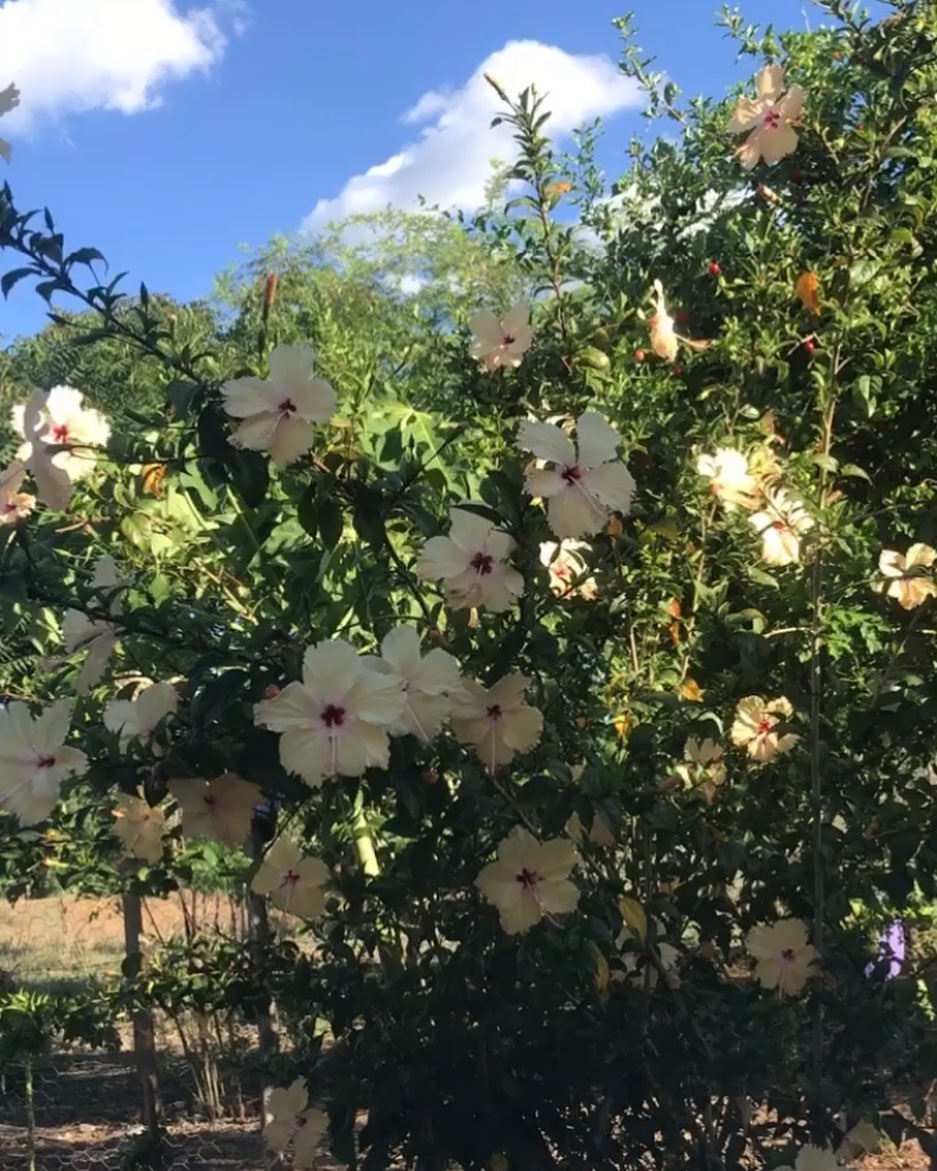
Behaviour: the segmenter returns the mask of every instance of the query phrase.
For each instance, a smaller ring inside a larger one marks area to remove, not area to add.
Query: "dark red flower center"
[[[56,444],[65,444],[69,439],[69,428],[67,424],[53,424],[51,428],[51,435]]]
[[[780,124],[781,118],[780,111],[775,108],[770,108],[765,114],[763,118],[763,125],[765,129],[777,129]]]
[[[763,735],[768,733],[774,728],[774,720],[769,716],[765,715],[760,718],[757,725],[757,732]]]
[[[326,706],[321,715],[321,719],[328,729],[340,727],[344,724],[346,716],[346,710],[343,708],[330,703]]]
[[[513,335],[507,333],[503,335],[503,339],[502,344],[506,346],[513,345],[516,341],[516,337]]]
[[[284,874],[282,885],[292,887],[298,884],[299,880],[299,876],[291,869]]]
[[[781,952],[782,958],[785,962],[789,962],[793,961],[794,957],[794,950],[791,948],[786,948]]]
[[[479,550],[472,558],[469,565],[481,576],[486,576],[492,574],[494,563],[494,558],[489,554]]]
[[[781,533],[790,532],[790,527],[787,522],[779,520],[772,523],[772,528],[776,531]]]
[[[47,768],[55,766],[55,755],[43,755],[38,756],[37,765],[38,768]]]
[[[491,719],[495,720],[500,719],[503,713],[499,704],[493,704],[487,708],[486,714]]]
[[[296,412],[296,406],[288,396],[278,406],[278,411],[285,416]]]
[[[521,871],[516,874],[516,880],[525,890],[529,890],[535,887],[541,879],[537,872],[525,867]]]
[[[582,473],[577,464],[576,466],[564,468],[561,474],[561,478],[568,484],[573,485],[582,479]]]

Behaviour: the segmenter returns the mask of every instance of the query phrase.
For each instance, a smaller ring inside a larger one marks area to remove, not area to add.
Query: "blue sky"
[[[469,204],[484,181],[487,159],[500,153],[477,72],[486,64],[508,88],[518,89],[534,72],[550,87],[562,129],[600,112],[608,117],[601,157],[611,177],[620,172],[630,134],[644,126],[616,69],[620,43],[610,21],[627,7],[627,0],[475,0],[469,8],[439,0],[200,0],[200,7],[174,0],[0,0],[0,88],[15,80],[24,94],[21,108],[3,118],[0,131],[15,144],[11,166],[0,164],[20,207],[50,207],[70,246],[93,245],[135,280],[183,299],[206,293],[214,273],[239,259],[239,244],[260,245],[272,235],[392,201],[406,203],[417,194]],[[642,45],[687,93],[717,92],[749,71],[714,24],[715,0],[633,0]],[[44,306],[24,284],[0,308],[0,339],[41,327]],[[797,0],[746,0],[741,7],[749,20],[802,28],[819,13]],[[0,254],[0,270],[14,264]]]

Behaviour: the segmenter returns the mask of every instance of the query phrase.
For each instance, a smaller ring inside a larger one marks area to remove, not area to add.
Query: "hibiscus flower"
[[[243,420],[230,438],[230,443],[237,447],[268,452],[277,465],[284,466],[296,461],[314,445],[314,424],[326,424],[336,411],[337,398],[333,387],[324,380],[313,376],[315,352],[308,347],[297,345],[279,345],[269,354],[269,380],[252,377],[244,377],[226,382],[222,389],[223,406],[229,415]]]
[[[574,844],[567,838],[554,839],[541,843],[523,827],[518,827],[499,844],[497,860],[486,865],[476,878],[476,885],[483,897],[498,909],[502,928],[508,934],[519,934],[527,931],[543,918],[572,912],[578,904],[579,892],[568,876],[580,858]]]
[[[470,350],[472,357],[478,359],[486,372],[492,372],[500,368],[520,366],[523,356],[531,345],[533,334],[530,324],[530,306],[525,302],[517,302],[502,320],[490,311],[479,311],[470,320],[469,325],[474,337]]]
[[[747,936],[746,945],[748,952],[756,962],[754,975],[765,989],[777,989],[780,997],[797,996],[804,990],[807,980],[817,974],[814,966],[819,954],[809,941],[806,924],[800,919],[788,918],[769,924],[763,924],[753,927]]]
[[[147,801],[138,796],[121,793],[117,797],[117,804],[111,815],[116,819],[112,831],[122,843],[124,856],[156,864],[161,860],[163,852],[163,837],[165,826],[165,815],[159,808],[151,806]]]
[[[813,527],[813,521],[800,501],[789,496],[785,491],[779,489],[766,494],[766,505],[764,509],[753,513],[748,520],[762,538],[762,558],[768,565],[785,566],[798,563],[800,558],[802,536]]]
[[[303,680],[291,682],[275,696],[254,705],[254,722],[280,734],[279,755],[282,766],[316,788],[329,776],[361,776],[368,767],[387,767],[389,756],[389,729],[400,719],[405,707],[405,696],[398,679],[384,671],[374,659],[360,656],[352,645],[338,638],[308,647],[303,658]]]
[[[330,879],[330,871],[320,859],[305,855],[297,844],[281,835],[268,849],[251,883],[251,889],[257,894],[268,895],[274,905],[289,913],[305,919],[317,919],[325,909],[325,888]]]
[[[451,525],[448,535],[428,539],[416,564],[416,573],[425,580],[441,581],[449,603],[455,610],[483,607],[495,612],[507,610],[524,591],[524,580],[521,574],[507,563],[507,559],[515,546],[514,540],[491,521],[475,513],[457,506],[450,509]]]
[[[32,825],[48,816],[58,800],[62,782],[69,777],[83,774],[88,762],[85,753],[75,748],[65,746],[72,710],[71,704],[63,700],[51,705],[35,718],[26,703],[13,701],[0,711],[0,808],[16,815],[23,826]]]
[[[276,1153],[282,1155],[291,1142],[293,1146],[292,1166],[298,1171],[311,1171],[319,1144],[328,1124],[327,1116],[323,1112],[308,1107],[308,1091],[305,1079],[299,1076],[288,1088],[275,1088],[270,1093],[265,1106],[265,1122],[263,1134],[268,1146]]]
[[[752,758],[761,763],[766,763],[776,756],[790,751],[800,738],[798,734],[779,731],[779,725],[793,716],[793,707],[787,698],[783,697],[767,702],[761,696],[748,696],[739,701],[730,734],[733,744],[738,747],[745,747]]]
[[[516,754],[529,751],[539,743],[543,727],[543,713],[527,704],[525,690],[531,681],[524,675],[515,673],[505,676],[488,689],[472,680],[464,680],[462,692],[453,698],[452,728],[459,741],[474,746],[480,758],[493,774],[498,766],[510,762]]]
[[[878,586],[886,595],[896,600],[906,611],[922,605],[930,597],[937,596],[937,585],[927,573],[937,558],[937,551],[925,544],[915,543],[910,546],[905,555],[893,550],[883,550],[879,559],[879,570],[885,576]]]
[[[546,499],[548,521],[553,532],[562,539],[593,535],[602,531],[613,510],[628,514],[636,485],[627,467],[618,458],[619,434],[599,413],[588,411],[579,416],[576,427],[578,448],[561,428],[551,423],[521,421],[518,430],[518,445],[554,467],[530,471],[526,478],[526,489],[532,496]]]
[[[461,690],[461,677],[458,663],[454,657],[440,648],[431,649],[425,656],[421,656],[420,639],[415,627],[401,626],[387,634],[381,644],[382,660],[399,681],[405,701],[400,716],[387,728],[392,735],[413,734],[425,742],[435,737],[451,710],[451,696]]]
[[[769,65],[760,70],[755,78],[756,98],[741,97],[728,125],[728,132],[732,134],[748,133],[747,139],[735,152],[745,170],[752,170],[761,159],[770,165],[793,153],[798,146],[798,137],[793,127],[801,119],[804,103],[804,90],[798,85],[791,86],[785,93],[785,77],[783,68],[778,65]]]

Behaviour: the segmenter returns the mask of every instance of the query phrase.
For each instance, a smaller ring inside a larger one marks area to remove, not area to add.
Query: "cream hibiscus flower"
[[[486,372],[492,372],[503,367],[520,367],[523,356],[531,345],[533,333],[530,323],[530,305],[525,302],[517,302],[501,320],[491,311],[480,311],[470,319],[469,326],[474,336],[470,351],[473,358],[477,358]]]
[[[210,839],[237,847],[243,846],[250,833],[254,808],[263,801],[262,791],[258,786],[231,773],[226,773],[209,781],[200,778],[172,779],[168,782],[169,791],[178,804],[182,814],[182,833],[188,839]]]
[[[65,511],[71,498],[72,488],[69,476],[56,462],[60,454],[48,439],[51,429],[51,423],[45,411],[47,396],[42,390],[36,390],[24,406],[14,408],[13,417],[14,426],[18,426],[17,420],[21,412],[22,426],[18,428],[21,434],[31,435],[35,441],[21,446],[18,456],[35,483],[38,500],[48,508],[58,511]]]
[[[524,828],[518,827],[499,844],[497,860],[486,865],[478,875],[475,884],[484,898],[498,909],[502,928],[508,935],[526,932],[543,918],[572,912],[578,904],[579,892],[568,876],[580,858],[570,839],[554,839],[541,843]]]
[[[937,585],[928,573],[937,558],[937,551],[925,544],[915,543],[910,546],[905,555],[892,550],[883,550],[879,559],[879,569],[885,579],[879,583],[879,587],[887,596],[895,599],[906,611],[922,605],[930,597],[937,596]]]
[[[766,763],[777,755],[789,752],[800,739],[798,734],[782,731],[782,721],[792,718],[793,708],[786,696],[766,702],[761,696],[748,696],[739,701],[730,735],[733,744],[738,747],[745,747],[749,756],[761,763]]]
[[[4,90],[0,90],[0,117],[20,105],[20,93],[16,86],[11,83]],[[10,162],[11,148],[10,143],[4,139],[0,137],[0,155],[6,162]]]
[[[87,653],[74,685],[78,695],[84,695],[102,679],[117,643],[119,632],[117,627],[103,619],[89,618],[83,611],[68,609],[64,616],[62,629],[66,652],[70,655],[82,651]],[[97,560],[90,584],[92,589],[103,593],[99,606],[116,616],[122,608],[114,593],[123,584],[118,580],[115,562],[110,556],[104,555]]]
[[[603,530],[613,510],[628,514],[636,485],[627,467],[618,459],[619,434],[599,413],[588,411],[580,415],[576,427],[578,449],[567,434],[554,424],[524,420],[518,425],[517,445],[554,466],[529,472],[526,477],[526,489],[532,496],[546,499],[548,521],[553,532],[560,538],[573,538],[595,534]]]
[[[785,566],[798,563],[800,559],[802,536],[813,527],[813,521],[800,501],[789,496],[784,490],[779,489],[766,494],[766,504],[764,509],[753,513],[749,521],[762,538],[762,558],[768,565]]]
[[[156,756],[162,756],[162,746],[152,743],[154,734],[162,721],[177,710],[179,697],[172,684],[164,682],[149,685],[140,690],[133,700],[111,700],[105,707],[102,720],[109,731],[118,733],[121,752],[126,752],[133,741],[138,740]]]
[[[37,391],[27,404],[14,407],[12,415],[13,426],[25,441],[16,456],[26,462],[40,489],[40,498],[51,507],[61,507],[47,498],[40,480],[47,477],[47,459],[54,468],[65,474],[69,482],[81,480],[94,471],[97,448],[105,447],[110,437],[110,427],[104,416],[96,409],[83,407],[83,394],[67,384],[52,387],[46,396]],[[61,490],[61,478],[56,478],[58,487],[51,495],[56,496]],[[41,450],[43,446],[55,449],[54,453]]]
[[[116,823],[111,829],[121,842],[125,856],[155,864],[159,862],[163,853],[163,838],[165,827],[165,815],[161,809],[152,806],[142,797],[120,793],[117,797],[117,806],[111,811]]]
[[[298,1171],[309,1171],[314,1166],[315,1156],[328,1124],[327,1115],[308,1106],[308,1092],[305,1078],[299,1077],[287,1088],[272,1089],[265,1106],[265,1122],[263,1134],[268,1146],[276,1153],[282,1155],[292,1141],[293,1149],[292,1166]]]
[[[750,930],[746,942],[748,952],[756,962],[754,975],[765,989],[778,989],[779,996],[797,996],[804,990],[807,980],[817,974],[814,966],[819,954],[809,941],[806,924],[800,919],[788,918],[769,924],[757,925]]]
[[[719,447],[713,455],[703,454],[699,456],[696,467],[699,474],[710,479],[710,493],[722,502],[728,511],[738,506],[750,509],[755,508],[761,493],[757,480],[749,473],[748,460],[744,454],[731,448]]]
[[[693,340],[676,333],[675,321],[667,309],[662,283],[659,279],[655,279],[653,286],[655,305],[655,311],[648,321],[649,338],[655,354],[669,362],[674,362],[681,342],[693,350],[702,351],[709,347],[710,341]]]
[[[797,84],[785,92],[785,77],[783,68],[778,65],[769,65],[760,70],[755,78],[756,98],[741,97],[728,125],[728,132],[732,134],[749,133],[746,140],[735,152],[745,170],[752,170],[761,158],[768,164],[774,164],[795,151],[798,144],[798,137],[792,125],[802,117],[805,91]]]
[[[325,909],[326,887],[331,877],[328,868],[320,859],[305,855],[296,843],[281,835],[268,849],[251,883],[251,890],[258,894],[269,896],[273,904],[283,910],[300,918],[313,919],[320,917]]]
[[[269,356],[269,379],[244,377],[226,382],[222,389],[223,406],[229,415],[243,420],[228,441],[236,447],[268,451],[274,462],[281,466],[294,462],[312,448],[314,441],[314,424],[325,424],[334,415],[337,404],[336,392],[327,381],[313,376],[315,353],[311,348],[299,345],[277,345]]]
[[[33,717],[27,704],[14,700],[0,711],[0,808],[16,815],[22,825],[32,825],[48,816],[58,800],[62,782],[69,777],[83,774],[87,766],[87,758],[81,750],[65,746],[72,710],[71,703],[59,701],[49,706],[37,717]]]
[[[36,497],[19,491],[27,470],[24,461],[16,460],[0,473],[0,527],[16,524],[27,517],[36,506]]]
[[[715,790],[725,782],[726,768],[723,760],[724,748],[711,738],[700,740],[694,737],[688,737],[684,747],[684,761],[676,766],[675,774],[684,785],[692,789],[700,789],[710,804],[715,796]]]
[[[525,691],[531,680],[522,674],[514,673],[501,678],[488,690],[473,680],[463,680],[463,691],[453,698],[452,728],[460,742],[474,746],[480,758],[493,774],[498,766],[510,762],[516,754],[529,751],[539,743],[543,727],[543,714],[526,703]]]
[[[416,573],[425,580],[442,582],[449,604],[455,609],[484,607],[494,612],[506,611],[524,591],[524,580],[521,574],[506,562],[515,545],[515,541],[491,521],[462,507],[456,506],[450,510],[451,526],[447,536],[437,536],[427,540],[416,564]]]
[[[591,551],[591,546],[586,542],[569,539],[558,542],[543,542],[540,546],[540,562],[548,571],[551,591],[558,597],[569,597],[577,595],[586,600],[591,601],[597,599],[598,589],[595,578],[589,575],[588,565],[582,553]]]
[[[386,768],[389,760],[389,729],[400,719],[405,707],[405,696],[398,679],[381,669],[375,659],[360,656],[352,645],[338,638],[308,647],[303,658],[303,680],[291,682],[275,696],[254,705],[254,723],[280,734],[279,756],[282,766],[316,788],[329,776],[361,776],[368,767]]]
[[[420,639],[416,627],[401,626],[387,634],[381,644],[382,660],[399,681],[404,700],[404,706],[399,717],[387,727],[392,735],[413,734],[426,743],[437,734],[451,709],[451,696],[461,690],[462,682],[458,663],[453,656],[439,648],[431,649],[425,656],[421,656]]]

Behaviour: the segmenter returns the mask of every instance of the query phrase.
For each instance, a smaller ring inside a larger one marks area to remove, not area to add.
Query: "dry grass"
[[[0,973],[6,973],[19,985],[48,988],[67,983],[83,982],[93,976],[118,973],[124,956],[124,931],[119,899],[61,896],[35,900],[22,900],[13,905],[0,901]],[[183,932],[185,920],[180,898],[175,896],[167,899],[149,898],[144,903],[144,931],[153,937],[164,939]],[[203,929],[229,931],[235,926],[230,900],[225,896],[195,896],[196,920]],[[188,893],[186,903],[191,910],[193,896]]]

